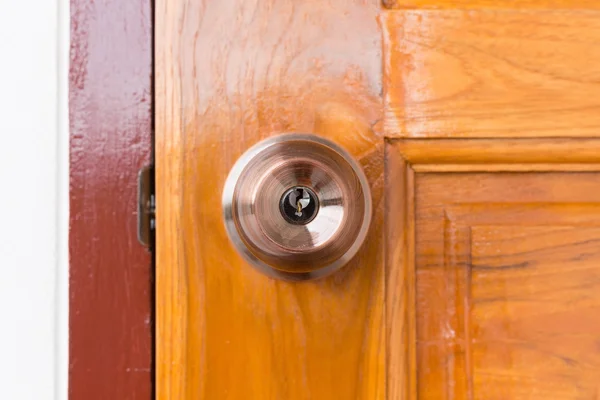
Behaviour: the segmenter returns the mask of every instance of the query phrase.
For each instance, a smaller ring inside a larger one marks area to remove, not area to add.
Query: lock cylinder
[[[312,134],[293,133],[276,136],[258,143],[240,157],[227,178],[223,193],[223,210],[227,232],[235,247],[250,264],[271,277],[297,281],[318,278],[329,274],[347,264],[357,252],[365,238],[370,224],[372,209],[370,192],[366,176],[359,165],[349,153],[333,142]]]

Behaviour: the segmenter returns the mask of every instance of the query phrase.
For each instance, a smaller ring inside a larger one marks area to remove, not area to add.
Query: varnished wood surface
[[[418,399],[466,398],[511,399],[549,398],[556,399],[595,399],[599,390],[600,356],[597,346],[600,336],[599,314],[600,310],[600,201],[600,175],[596,173],[546,173],[510,174],[495,173],[491,174],[417,174],[415,186],[416,210],[416,290]]]
[[[416,339],[415,288],[414,246],[415,238],[415,210],[414,183],[415,175],[413,167],[401,152],[397,142],[386,141],[385,152],[385,204],[384,227],[386,286],[387,380],[387,399],[416,399],[416,372],[417,364],[415,343]]]
[[[538,4],[523,2],[519,10],[501,10],[507,2],[488,3],[437,2],[437,8],[491,8],[486,10],[388,11],[381,16],[384,33],[384,63],[385,135],[393,139],[386,142],[386,270],[391,278],[387,287],[388,311],[388,327],[394,334],[388,343],[389,377],[396,377],[396,385],[388,383],[390,398],[419,399],[593,399],[597,397],[600,354],[595,344],[600,338],[596,315],[600,304],[598,277],[600,218],[598,136],[597,72],[589,61],[598,58],[599,15],[594,11],[522,10]],[[431,7],[433,2],[422,1],[417,7]],[[559,2],[542,2],[551,8]]]
[[[387,300],[398,311],[388,320],[403,353],[389,354],[393,362],[387,376],[397,376],[402,385],[391,392],[394,398],[417,399],[529,399],[533,398],[594,399],[599,389],[600,357],[596,344],[600,339],[597,315],[600,307],[599,252],[600,232],[600,164],[588,164],[591,172],[556,172],[560,157],[541,172],[528,172],[536,161],[533,143],[545,143],[546,139],[462,139],[414,140],[387,140],[386,151],[386,269],[392,277],[399,274],[404,280],[389,280]],[[491,163],[501,150],[514,150],[512,172],[453,172],[455,165],[469,166],[474,171],[487,167],[486,156]],[[459,163],[478,160],[480,164],[452,164],[455,160],[443,157],[451,142]],[[580,156],[578,138],[561,144]],[[483,152],[480,143],[493,141],[495,151]],[[435,170],[418,172],[423,165],[434,166]],[[562,154],[557,140],[555,150]]]
[[[558,316],[565,326],[550,326],[554,303],[568,303],[571,292],[561,282],[576,285],[595,277],[591,266],[598,261],[594,252],[589,260],[576,257],[593,252],[579,244],[582,237],[598,238],[594,188],[598,181],[598,118],[600,14],[594,11],[503,10],[499,3],[496,10],[387,10],[376,0],[328,0],[316,3],[290,0],[246,1],[159,0],[157,4],[156,64],[157,258],[157,397],[163,399],[298,399],[535,398],[536,389],[549,398],[553,389],[560,398],[585,398],[592,393],[595,357],[582,358],[570,344],[580,338],[565,327],[582,316],[586,306],[596,307],[594,284],[582,287],[583,300]],[[222,225],[220,198],[224,180],[235,160],[255,142],[280,132],[314,132],[336,141],[354,154],[365,168],[373,192],[375,215],[369,238],[353,263],[328,279],[296,284],[271,280],[252,269],[233,250]],[[532,303],[549,278],[557,291],[555,299],[531,316],[550,339],[537,352],[525,353],[511,342],[514,333],[531,349],[538,342],[534,327],[501,312],[519,308],[518,290]],[[495,253],[500,262],[532,265],[524,275],[505,267],[479,274],[471,265],[485,265]],[[574,365],[543,367],[551,345],[566,346],[557,359],[575,360]],[[489,313],[468,296],[483,296],[488,291],[506,296],[491,305]],[[558,255],[556,248],[564,248],[563,265],[553,264],[550,276],[538,267]],[[515,292],[502,292],[490,277],[515,284]],[[510,246],[524,237],[522,255],[511,253]],[[594,336],[596,327],[587,319],[578,327]],[[591,342],[585,342],[581,351],[592,352]],[[571,265],[577,274],[566,279]],[[548,8],[565,3],[547,1]],[[479,200],[479,205],[456,206]],[[385,269],[382,236],[386,243]]]
[[[69,400],[148,400],[153,397],[153,283],[151,254],[139,244],[136,237],[137,221],[136,215],[137,175],[140,168],[151,162],[152,144],[152,39],[153,27],[150,1],[134,0],[125,2],[106,0],[70,0],[70,11],[69,126],[70,132],[69,302]]]
[[[390,140],[396,144],[403,158],[412,164],[420,165],[425,164],[537,164],[543,164],[548,165],[553,163],[568,164],[600,164],[600,138],[580,138],[576,140],[569,138],[514,138],[510,139],[440,139],[433,141],[421,139]]]
[[[332,0],[302,3],[295,0],[241,1],[161,0],[157,1],[156,90],[157,260],[157,393],[158,399],[384,399],[385,371],[384,279],[382,242],[383,188],[383,138],[374,127],[381,118],[381,37],[377,21],[380,5],[379,0]],[[221,193],[225,178],[236,159],[255,142],[281,132],[314,132],[341,144],[360,160],[371,184],[375,212],[369,237],[354,262],[329,278],[314,282],[290,283],[273,280],[254,270],[236,254],[225,233],[222,220]]]
[[[431,10],[389,11],[382,14],[384,60],[385,134],[394,137],[597,137],[600,127],[600,70],[596,67],[600,62],[600,12],[589,10]]]
[[[600,3],[596,0],[382,0],[383,5],[387,8],[394,9],[414,9],[418,8],[433,9],[488,9],[495,10],[510,9],[514,10],[521,9],[531,9],[535,10],[554,9],[596,9],[600,8]]]

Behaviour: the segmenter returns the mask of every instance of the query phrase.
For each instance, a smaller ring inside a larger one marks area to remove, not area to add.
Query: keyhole
[[[314,192],[307,187],[301,186],[297,186],[286,191],[283,195],[280,201],[280,210],[285,220],[291,224],[302,225],[306,224],[313,220],[317,214],[319,206],[318,198]]]

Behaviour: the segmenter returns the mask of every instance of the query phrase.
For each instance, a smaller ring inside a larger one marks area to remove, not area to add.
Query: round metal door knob
[[[314,135],[293,133],[273,137],[258,143],[241,156],[232,169],[226,181],[222,198],[226,228],[230,238],[241,255],[255,267],[272,277],[290,280],[305,280],[325,276],[342,267],[355,255],[365,239],[370,223],[372,210],[371,197],[367,179],[359,164],[341,147],[330,141]]]

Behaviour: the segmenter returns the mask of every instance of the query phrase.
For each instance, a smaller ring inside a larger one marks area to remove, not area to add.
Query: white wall
[[[68,0],[0,0],[0,399],[13,400],[29,399],[38,400],[67,398],[68,300],[68,256],[67,245],[68,217],[68,123],[67,119],[68,29]]]

